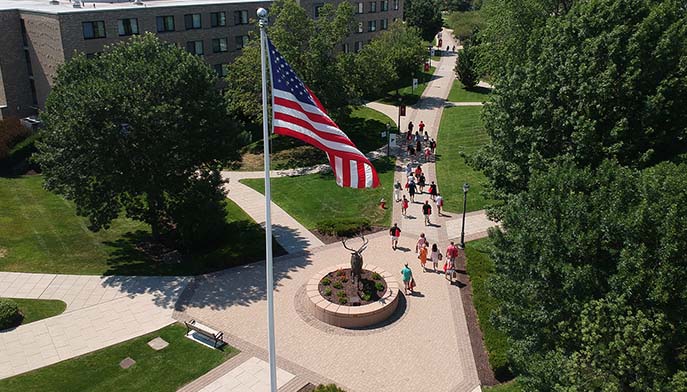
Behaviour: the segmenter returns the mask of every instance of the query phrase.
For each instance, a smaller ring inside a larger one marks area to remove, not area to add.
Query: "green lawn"
[[[476,87],[469,90],[465,89],[464,85],[458,80],[455,80],[448,97],[447,100],[453,102],[483,102],[487,100],[491,90],[487,88],[481,87]]]
[[[174,391],[220,364],[239,352],[228,345],[221,350],[213,350],[185,337],[186,328],[178,323],[149,334],[75,358],[7,379],[0,380],[0,391],[42,391]],[[158,336],[169,342],[169,346],[159,351],[152,350],[146,343]],[[126,370],[119,367],[119,362],[129,356],[137,362]]]
[[[406,105],[412,105],[418,102],[429,82],[431,81],[436,68],[432,65],[429,72],[424,72],[421,67],[415,75],[418,80],[418,87],[413,90],[412,87],[412,79],[402,81],[398,87],[398,95],[396,89],[390,90],[385,97],[379,99],[379,102],[392,105],[398,105],[399,101],[399,94],[402,99],[402,103]]]
[[[386,129],[386,123],[391,124],[393,130],[395,128],[393,120],[380,112],[363,106],[352,107],[350,117],[338,123],[340,127],[361,151],[365,153],[377,149],[386,144],[386,139],[380,138],[380,133]],[[294,138],[277,135],[271,135],[271,168],[276,170],[312,166],[318,164],[327,163],[326,155],[321,151]],[[258,140],[243,148],[242,160],[238,166],[237,170],[250,171],[263,170],[264,166],[263,147],[262,140]]]
[[[181,275],[198,274],[259,260],[264,258],[264,231],[234,203],[227,199],[228,230],[225,241],[214,249],[186,255],[182,263],[152,263],[146,254],[137,249],[137,244],[150,237],[149,226],[124,218],[116,219],[109,229],[94,233],[87,229],[87,219],[76,216],[73,203],[44,190],[42,186],[42,175],[15,178],[0,178],[0,256],[0,270],[5,271],[71,274],[138,275]],[[281,247],[275,244],[275,255],[285,253]]]
[[[63,313],[66,308],[66,303],[60,300],[27,299],[19,298],[8,298],[10,299],[18,304],[20,312],[22,313],[23,317],[21,324],[26,324],[43,319],[59,315],[59,314]]]
[[[462,212],[463,206],[463,194],[462,187],[465,182],[469,183],[470,187],[467,199],[467,211],[474,211],[483,209],[490,202],[482,194],[486,180],[484,175],[468,166],[465,159],[460,153],[471,155],[488,142],[488,136],[483,126],[480,116],[481,107],[454,107],[444,109],[437,142],[437,161],[436,166],[439,189],[445,200],[445,210],[453,212]]]
[[[318,223],[324,220],[354,220],[360,218],[367,218],[373,226],[389,226],[391,217],[391,207],[385,210],[379,209],[379,202],[382,197],[391,203],[393,186],[394,164],[385,158],[373,162],[379,174],[381,185],[374,189],[360,189],[342,188],[337,186],[332,174],[318,174],[293,177],[272,178],[272,200],[297,220],[309,229],[315,229]],[[241,182],[264,194],[264,183],[262,179],[246,179]]]
[[[472,34],[475,28],[482,29],[486,26],[486,21],[480,10],[475,11],[470,11],[464,12],[456,11],[452,12],[445,16],[444,21],[447,27],[453,30],[454,36],[460,40],[467,38]]]
[[[487,281],[494,270],[494,266],[489,254],[490,239],[487,238],[469,242],[466,246],[467,270],[472,285],[473,301],[478,317],[484,340],[489,356],[489,362],[498,380],[509,378],[508,361],[507,356],[508,344],[506,335],[498,330],[492,325],[490,317],[492,313],[498,306],[498,302],[487,292]]]

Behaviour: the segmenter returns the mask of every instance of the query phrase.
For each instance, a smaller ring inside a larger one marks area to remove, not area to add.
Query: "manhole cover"
[[[136,361],[129,357],[128,357],[124,359],[119,364],[122,369],[127,369],[134,365],[136,362]]]
[[[158,337],[146,343],[150,346],[150,347],[157,351],[158,351],[163,349],[169,345],[169,343],[159,337]]]

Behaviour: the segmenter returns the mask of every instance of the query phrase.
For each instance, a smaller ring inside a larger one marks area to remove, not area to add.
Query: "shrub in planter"
[[[10,328],[16,326],[21,322],[22,316],[19,310],[17,303],[11,300],[7,299],[0,299],[0,330]]]
[[[322,285],[327,286],[331,284],[331,280],[328,278],[326,277],[322,279],[321,282]]]
[[[330,296],[332,293],[332,289],[330,287],[326,287],[328,288],[325,288],[324,293],[325,296]]]
[[[338,387],[334,384],[327,384],[329,385],[320,384],[315,388],[314,392],[344,392],[346,391]]]
[[[375,280],[381,280],[381,278],[382,278],[380,274],[376,272],[375,271],[372,275],[372,279]]]
[[[378,291],[382,291],[384,289],[384,285],[380,282],[376,282],[375,285],[375,289]]]
[[[339,297],[338,301],[339,303],[339,304],[343,305],[347,303],[347,297],[343,296],[344,297]]]
[[[333,283],[333,287],[337,289],[339,289],[343,288],[343,285],[341,281],[337,281]]]

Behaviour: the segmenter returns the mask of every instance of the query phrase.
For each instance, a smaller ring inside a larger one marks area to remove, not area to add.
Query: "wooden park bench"
[[[226,344],[223,340],[223,332],[215,330],[205,325],[200,323],[195,320],[190,321],[185,323],[187,330],[187,334],[192,330],[199,333],[204,336],[214,341],[213,347],[218,348],[216,347]]]

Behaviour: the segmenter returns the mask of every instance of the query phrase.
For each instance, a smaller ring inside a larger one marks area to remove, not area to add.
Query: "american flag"
[[[324,151],[327,155],[338,185],[343,187],[358,188],[374,188],[380,184],[377,173],[367,157],[358,150],[354,144],[327,114],[320,102],[298,77],[268,38],[268,45],[272,86],[273,114],[273,128],[275,133],[296,138],[312,145]]]

